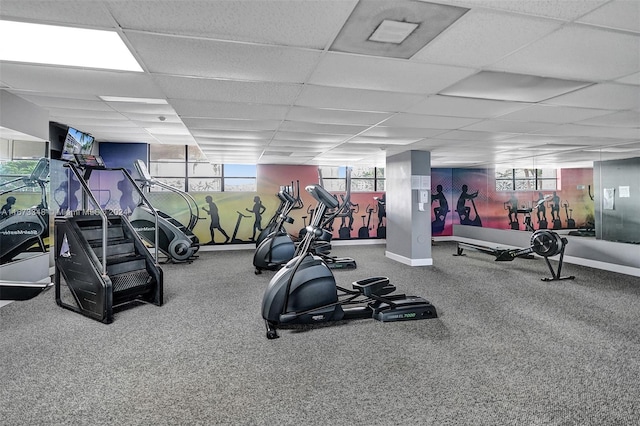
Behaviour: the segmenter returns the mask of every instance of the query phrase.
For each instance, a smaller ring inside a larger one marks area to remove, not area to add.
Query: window
[[[355,192],[372,192],[385,190],[385,169],[373,167],[354,167],[351,171],[351,190]],[[320,167],[324,188],[331,192],[336,191],[345,191],[346,175],[346,167]]]
[[[149,145],[149,151],[150,155],[149,170],[152,176],[164,183],[181,190],[191,192],[200,192],[238,191],[255,192],[257,187],[256,179],[257,175],[257,165],[231,165],[213,164],[209,162],[198,146],[190,145]],[[160,191],[162,188],[154,187],[153,191]]]
[[[556,190],[558,181],[556,169],[495,169],[496,191],[524,191],[547,190]]]

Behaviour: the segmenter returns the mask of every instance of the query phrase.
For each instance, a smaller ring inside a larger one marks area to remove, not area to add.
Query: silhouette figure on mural
[[[262,214],[266,211],[266,207],[263,205],[259,196],[255,196],[253,200],[254,202],[252,209],[245,208],[246,211],[253,213],[255,218],[253,226],[253,234],[250,240],[255,242],[255,237],[257,232],[261,232],[262,230],[261,222],[262,218]]]
[[[80,184],[70,172],[66,170],[67,179],[61,183],[54,191],[54,198],[59,206],[59,210],[63,215],[68,211],[66,210],[73,211],[77,210],[78,204],[78,199],[75,192],[80,189]],[[59,202],[58,194],[63,194],[63,199]]]
[[[447,200],[444,194],[442,185],[438,184],[436,188],[436,193],[432,195],[431,202],[438,201],[438,206],[433,209],[435,216],[434,220],[432,222],[432,233],[436,234],[444,231],[446,217],[449,211],[448,204]]]
[[[117,188],[121,193],[119,201],[120,207],[123,213],[123,214],[130,215],[137,206],[137,203],[133,199],[132,191],[130,186],[130,182],[125,178],[117,182]],[[129,174],[132,171],[128,170]]]
[[[516,193],[512,193],[511,197],[505,204],[505,208],[508,209],[508,214],[509,222],[511,229],[517,230],[519,229],[518,208],[518,200],[515,194]]]
[[[211,217],[210,228],[209,226],[211,240],[208,245],[216,244],[215,241],[215,231],[216,229],[220,231],[222,235],[226,238],[224,244],[228,242],[230,238],[221,226],[220,224],[218,208],[214,202],[211,196],[206,196],[205,200],[209,207],[208,209],[203,207],[203,210]]]
[[[543,193],[539,191],[539,195],[536,206],[537,207],[536,212],[537,220],[539,225],[537,229],[546,229],[548,224],[547,223],[546,211],[545,202],[547,197],[543,195]]]
[[[377,218],[378,216],[377,230],[376,228],[378,238],[386,238],[386,223],[385,225],[386,217],[386,193],[379,197],[374,197],[377,203]]]
[[[6,198],[6,204],[5,204],[1,207],[0,216],[1,217],[3,218],[10,215],[11,214],[11,210],[16,202],[16,198],[12,196],[10,196]]]
[[[562,225],[559,212],[560,212],[560,197],[558,196],[556,191],[554,190],[550,205],[553,224],[553,229],[561,229]]]
[[[457,202],[456,212],[459,214],[460,224],[467,225],[478,226],[482,226],[481,220],[478,214],[477,209],[475,205],[474,199],[478,196],[478,191],[472,193],[468,193],[468,187],[466,184],[462,186],[462,192]],[[471,201],[474,212],[475,218],[473,219],[470,218],[470,214],[471,208],[466,205],[467,200]]]

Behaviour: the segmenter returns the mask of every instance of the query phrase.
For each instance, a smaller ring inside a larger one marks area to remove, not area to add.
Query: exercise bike
[[[309,185],[306,189],[317,202],[313,217],[299,248],[299,254],[290,261],[274,275],[265,292],[262,303],[262,314],[266,327],[266,338],[271,339],[278,338],[277,329],[294,324],[312,324],[333,321],[372,318],[383,322],[417,320],[437,317],[436,309],[431,303],[420,297],[401,294],[391,294],[396,290],[387,277],[370,277],[352,283],[352,289],[343,288],[338,286],[331,270],[321,258],[312,254],[310,248],[314,240],[326,231],[320,227],[326,208],[338,208],[338,201],[320,185]]]

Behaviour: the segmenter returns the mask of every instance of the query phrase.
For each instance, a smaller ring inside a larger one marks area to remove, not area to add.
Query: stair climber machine
[[[12,179],[0,184],[0,196],[18,191],[27,188],[39,188],[41,201],[38,205],[25,209],[21,209],[14,212],[4,211],[0,218],[0,266],[18,259],[20,255],[34,249],[45,253],[47,249],[43,239],[49,235],[49,216],[47,198],[47,186],[49,171],[49,159],[41,158],[37,163],[30,175]],[[0,281],[0,300],[27,300],[36,296],[50,285],[50,283],[45,284],[20,281]],[[16,201],[16,197],[12,195],[7,198],[7,204],[11,206]]]
[[[130,222],[134,228],[147,243],[152,244],[155,239],[155,228],[154,224],[157,216],[159,227],[159,240],[158,249],[167,257],[168,261],[179,262],[191,262],[196,258],[196,254],[200,247],[199,240],[192,232],[199,219],[199,210],[194,199],[188,194],[152,178],[143,160],[136,160],[135,167],[141,177],[138,181],[141,182],[143,191],[153,186],[157,186],[177,194],[185,201],[189,211],[189,223],[185,226],[177,220],[169,215],[148,205],[141,203],[134,209],[129,218]]]
[[[158,246],[151,253],[125,215],[117,215],[102,209],[94,192],[90,189],[89,181],[93,172],[106,173],[120,173],[138,192],[141,202],[147,205],[151,212],[155,210],[125,168],[107,168],[99,155],[75,154],[76,164],[69,161],[66,165],[81,185],[82,193],[81,210],[73,212],[69,211],[66,216],[55,217],[55,272],[54,279],[56,303],[60,306],[107,324],[113,321],[114,311],[141,303],[149,303],[159,306],[163,305],[163,273],[158,264]],[[158,230],[158,219],[152,225]],[[158,240],[157,230],[154,240]]]
[[[436,308],[422,297],[393,294],[396,288],[387,277],[372,277],[353,282],[351,290],[337,286],[333,273],[321,257],[313,255],[310,250],[313,240],[326,231],[320,227],[326,209],[338,207],[338,201],[327,191],[319,185],[309,185],[306,189],[318,203],[296,256],[273,276],[264,294],[262,305],[262,315],[266,325],[266,338],[271,339],[278,338],[277,329],[296,324],[312,324],[332,321],[371,318],[384,322],[437,318]]]
[[[276,270],[293,258],[296,250],[296,244],[288,233],[285,227],[285,223],[293,224],[294,220],[289,215],[291,211],[296,205],[297,201],[288,191],[282,190],[278,192],[278,198],[280,198],[282,207],[279,215],[275,223],[274,230],[261,241],[254,253],[253,264],[255,268],[255,274],[261,274],[263,270]]]

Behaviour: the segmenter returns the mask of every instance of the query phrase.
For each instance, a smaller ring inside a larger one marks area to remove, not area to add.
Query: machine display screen
[[[75,154],[75,159],[77,163],[80,167],[97,168],[106,168],[105,164],[103,160],[99,155],[85,154]]]

